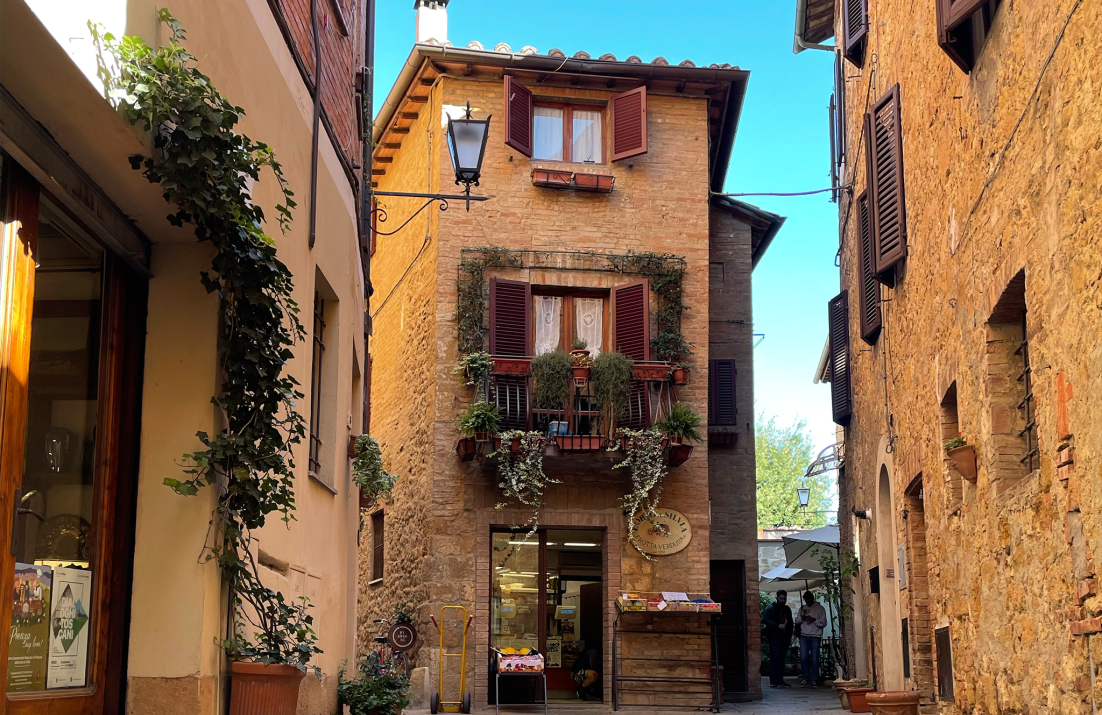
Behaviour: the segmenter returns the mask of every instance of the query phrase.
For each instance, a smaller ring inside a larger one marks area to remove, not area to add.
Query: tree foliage
[[[816,455],[815,443],[806,428],[806,421],[801,419],[786,427],[777,426],[775,417],[766,418],[763,412],[757,416],[755,437],[757,492],[757,515],[759,528],[772,528],[780,526],[794,526],[812,528],[825,525],[835,489],[834,472],[827,472],[805,480],[803,476]],[[797,491],[799,487],[810,487],[810,503],[804,511],[798,508]]]

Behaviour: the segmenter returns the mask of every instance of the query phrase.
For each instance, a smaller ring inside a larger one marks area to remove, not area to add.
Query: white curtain
[[[562,297],[535,296],[536,327],[535,332],[535,354],[539,355],[559,349],[561,331]]]
[[[586,341],[591,357],[597,357],[603,349],[603,299],[597,298],[574,298],[576,332],[578,337]]]
[[[535,106],[534,110],[533,143],[533,159],[563,161],[563,108]]]
[[[572,135],[573,139],[572,154],[572,162],[590,162],[599,163],[602,159],[602,147],[601,112],[597,110],[587,110],[573,109],[572,114]]]

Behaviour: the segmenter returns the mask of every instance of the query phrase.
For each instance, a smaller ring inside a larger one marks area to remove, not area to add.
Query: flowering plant
[[[345,669],[343,664],[339,671],[337,691],[340,704],[346,704],[351,715],[398,715],[411,701],[409,694],[410,681],[393,662],[381,662],[377,654],[373,652],[361,662],[356,677],[351,680],[345,679]]]
[[[966,445],[967,443],[962,434],[958,432],[958,436],[946,442],[944,446],[945,451],[947,452],[953,449]]]

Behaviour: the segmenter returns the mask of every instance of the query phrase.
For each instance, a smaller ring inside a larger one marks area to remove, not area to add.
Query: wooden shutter
[[[849,423],[852,412],[852,400],[849,365],[850,357],[848,323],[848,291],[843,292],[828,302],[830,345],[832,407],[833,421],[838,424],[845,425]]]
[[[873,236],[873,267],[877,278],[889,285],[894,285],[896,266],[904,260],[907,254],[907,242],[900,102],[900,89],[898,83],[880,98],[873,106],[866,123],[868,178]]]
[[[736,361],[729,359],[709,360],[709,425],[735,425],[737,421],[736,388]]]
[[[840,53],[835,53],[835,129],[836,157],[839,166],[847,159],[846,143],[846,105],[845,66]]]
[[[372,543],[371,576],[371,581],[381,580],[384,575],[384,512],[378,511],[371,515],[371,532]]]
[[[530,355],[531,311],[531,289],[529,283],[493,277],[490,282],[490,351],[492,355],[511,357],[526,357]]]
[[[612,97],[610,104],[611,109],[612,143],[611,161],[615,161],[647,153],[647,104],[645,87],[639,87]]]
[[[533,96],[531,91],[512,77],[507,75],[504,79],[505,133],[505,143],[519,152],[531,158],[533,151]]]
[[[873,269],[872,236],[867,190],[858,197],[857,203],[861,269],[860,300],[861,338],[869,344],[874,344],[882,326],[880,290]]]
[[[861,66],[863,62],[864,48],[868,31],[868,7],[867,0],[844,0],[843,10],[844,50],[846,58],[856,65]]]
[[[612,306],[615,349],[634,361],[645,361],[650,359],[649,318],[649,302],[650,292],[649,281],[644,280],[612,288]]]
[[[972,23],[974,16],[989,4],[990,0],[936,0],[938,43],[941,48],[960,69],[967,73],[972,69],[975,55],[979,48],[974,45]]]
[[[937,680],[938,700],[954,701],[954,685],[951,638],[949,627],[937,628],[934,633],[935,649],[935,656],[937,664]]]

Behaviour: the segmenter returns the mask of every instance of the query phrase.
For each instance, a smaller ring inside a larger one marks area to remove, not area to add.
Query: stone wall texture
[[[377,630],[371,620],[389,615],[396,602],[413,604],[422,642],[414,665],[428,667],[435,688],[439,652],[437,632],[429,618],[446,605],[464,605],[475,618],[468,642],[467,681],[476,705],[486,703],[490,635],[491,529],[526,522],[528,511],[493,508],[501,500],[493,460],[460,463],[455,453],[457,415],[476,395],[453,370],[457,363],[456,285],[463,248],[497,246],[517,251],[669,252],[686,261],[684,335],[694,346],[692,379],[679,393],[699,414],[706,414],[709,341],[709,241],[707,97],[649,95],[649,152],[629,160],[582,168],[617,176],[612,194],[586,194],[533,187],[530,170],[540,165],[503,144],[503,81],[445,75],[418,92],[429,97],[377,188],[390,191],[451,191],[454,179],[442,128],[443,106],[471,104],[477,117],[493,114],[479,193],[491,198],[467,211],[454,201],[447,213],[429,209],[394,236],[379,236],[372,268],[374,321],[371,432],[381,441],[388,469],[402,475],[391,502],[385,504],[385,573],[381,582],[370,582],[371,536],[367,527],[361,538],[359,643],[363,649]],[[697,445],[690,460],[667,477],[661,504],[685,513],[695,529],[690,546],[676,555],[646,561],[626,541],[626,521],[619,501],[631,482],[605,455],[544,461],[545,473],[563,481],[547,490],[540,526],[596,529],[604,532],[605,672],[610,673],[612,632],[617,592],[671,589],[702,593],[709,592],[709,559],[722,547],[725,558],[744,558],[756,584],[756,543],[754,517],[752,434],[746,433],[726,470],[743,478],[730,484],[723,516],[733,522],[724,539],[740,534],[733,521],[746,517],[746,544],[737,549],[709,534],[709,496],[716,499],[716,475],[709,476],[710,454],[706,444]],[[542,284],[610,288],[639,278],[628,274],[573,270],[566,268],[488,268],[485,274]],[[732,310],[749,320],[749,231],[731,246],[732,300],[746,300]],[[740,360],[740,415],[752,414],[749,329],[745,345],[731,348]],[[393,230],[421,205],[413,199],[382,198],[390,219],[380,230]],[[606,101],[612,92],[558,87],[537,89],[537,96]],[[681,650],[700,652],[699,644]]]
[[[1102,680],[1091,677],[1091,662],[1102,662],[1095,638],[1102,609],[1095,582],[1102,544],[1102,339],[1102,237],[1097,207],[1102,176],[1102,73],[1096,51],[1102,4],[1069,0],[1042,5],[1005,0],[998,8],[975,69],[962,73],[937,46],[935,3],[870,2],[870,30],[863,69],[845,64],[848,164],[844,182],[854,186],[840,201],[841,287],[849,290],[854,416],[846,431],[846,463],[841,508],[867,510],[871,520],[844,520],[843,539],[852,543],[856,531],[863,564],[858,584],[873,634],[857,633],[857,642],[873,652],[879,685],[919,689],[928,708],[943,713],[1089,713],[1102,698]],[[908,254],[895,289],[883,287],[885,326],[874,346],[861,343],[856,299],[861,273],[854,201],[867,184],[860,118],[876,99],[898,82],[901,95]],[[1020,322],[1006,317],[1023,294],[1039,455],[1030,468],[1017,461],[1027,452],[1019,432],[1029,426],[1017,405],[1023,398]],[[956,698],[936,700],[938,660],[932,630],[949,628]],[[976,451],[979,478],[969,481],[945,459],[943,443],[958,431]],[[867,568],[879,566],[880,595],[870,595]],[[909,676],[903,676],[899,641],[909,647]],[[886,616],[907,619],[906,634]],[[898,546],[904,547],[903,574],[898,572]]]

